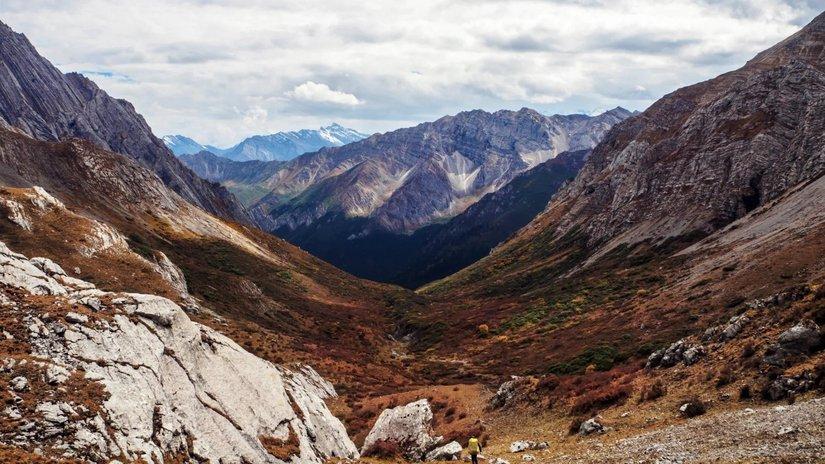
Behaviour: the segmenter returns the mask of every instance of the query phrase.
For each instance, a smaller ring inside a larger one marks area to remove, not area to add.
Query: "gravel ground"
[[[825,397],[789,405],[777,406],[755,409],[747,409],[696,418],[684,424],[670,426],[659,430],[624,439],[608,444],[599,443],[594,440],[593,446],[586,454],[575,456],[569,455],[535,454],[536,462],[557,463],[591,463],[595,462],[648,463],[666,464],[715,462],[720,463],[768,462],[773,463],[825,463]]]

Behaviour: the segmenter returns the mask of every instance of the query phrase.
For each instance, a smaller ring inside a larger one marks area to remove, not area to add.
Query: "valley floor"
[[[701,463],[709,462],[722,463],[825,463],[825,398],[816,398],[790,405],[744,407],[715,413],[634,435],[632,431],[615,430],[598,437],[579,437],[550,440],[550,448],[542,451],[529,451],[539,463]],[[502,458],[514,463],[522,460],[523,455],[508,453],[510,439],[520,439],[516,436],[489,447],[490,455]],[[655,415],[644,414],[647,421],[656,421]]]
[[[493,442],[485,450],[486,462],[495,462],[497,457],[511,463],[524,462],[525,455],[532,455],[535,463],[650,463],[665,464],[690,463],[825,463],[825,398],[821,397],[798,402],[792,405],[744,406],[726,410],[656,428],[654,424],[659,419],[653,411],[634,411],[629,407],[625,412],[642,415],[652,431],[641,432],[635,427],[618,427],[599,436],[581,437],[569,437],[559,429],[565,426],[558,420],[535,416],[513,416],[490,418],[488,429],[506,429],[507,433],[492,438]],[[551,445],[545,450],[510,453],[508,449],[511,442],[524,439],[545,440]],[[374,464],[405,461],[391,461],[363,458],[360,462]]]

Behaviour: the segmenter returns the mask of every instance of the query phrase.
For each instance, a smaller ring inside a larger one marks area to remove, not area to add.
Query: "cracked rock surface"
[[[42,402],[36,406],[37,417],[25,417],[27,429],[47,437],[60,436],[65,454],[106,459],[121,458],[158,463],[180,457],[198,462],[245,463],[283,463],[266,451],[261,439],[286,441],[297,438],[299,453],[290,457],[295,462],[320,462],[331,457],[354,458],[359,455],[340,421],[331,414],[323,400],[336,394],[333,387],[308,366],[281,367],[256,357],[222,334],[190,320],[180,307],[168,299],[152,295],[103,293],[86,282],[58,281],[61,270],[55,263],[26,259],[0,243],[0,284],[5,292],[15,291],[84,308],[85,314],[67,312],[61,316],[33,312],[26,316],[33,356],[49,361],[45,377],[49,384],[61,384],[71,375],[81,373],[87,381],[99,382],[108,394],[97,417],[73,425],[72,418],[77,416],[70,404]]]

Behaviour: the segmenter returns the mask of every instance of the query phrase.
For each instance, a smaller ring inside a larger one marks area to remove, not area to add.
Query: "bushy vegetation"
[[[596,370],[603,371],[609,370],[618,362],[625,360],[626,356],[622,354],[615,346],[609,345],[601,345],[588,348],[571,360],[554,364],[548,368],[548,372],[556,374],[576,374],[583,373],[591,365],[595,366]]]

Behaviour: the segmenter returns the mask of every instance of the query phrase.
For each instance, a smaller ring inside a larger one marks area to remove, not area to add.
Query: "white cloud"
[[[268,116],[268,111],[265,109],[257,106],[250,108],[244,112],[243,117],[243,123],[248,126],[257,126],[266,121]]]
[[[320,103],[329,103],[338,105],[355,106],[362,103],[355,95],[331,89],[328,85],[311,81],[308,81],[297,86],[292,90],[285,93],[288,97],[301,101]]]
[[[183,133],[206,143],[227,146],[250,134],[319,126],[334,121],[368,132],[385,131],[473,108],[489,110],[527,106],[551,114],[621,106],[641,110],[663,94],[738,67],[755,54],[791,34],[821,11],[821,0],[626,0],[596,1],[546,0],[419,0],[415,2],[343,0],[134,0],[118,3],[106,0],[0,0],[2,20],[28,37],[40,51],[63,71],[84,71],[112,96],[131,100],[158,134]]]

